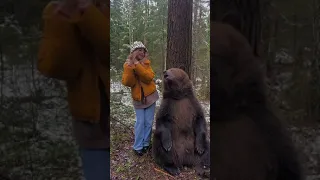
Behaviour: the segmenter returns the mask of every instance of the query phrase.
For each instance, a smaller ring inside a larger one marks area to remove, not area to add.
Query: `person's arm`
[[[89,41],[93,47],[95,51],[95,52],[99,59],[101,64],[102,65],[109,68],[110,59],[109,55],[110,45],[109,39],[110,33],[110,31],[109,24],[110,26],[109,17],[103,14],[97,7],[92,4],[91,4],[82,11],[82,14],[79,20],[76,24],[79,28],[83,37]]]
[[[124,70],[122,77],[122,84],[129,87],[133,87],[137,82],[137,80],[134,74],[134,70],[133,72],[134,67],[129,65],[126,61],[123,66]]]
[[[142,82],[146,84],[152,83],[151,82],[153,79],[155,75],[155,74],[152,68],[151,67],[150,62],[148,59],[144,64],[144,66],[140,63],[135,64],[135,65],[134,69],[136,73],[139,77]]]
[[[43,74],[49,77],[57,78],[62,80],[77,76],[80,64],[74,64],[81,59],[81,52],[79,48],[79,44],[74,40],[75,38],[74,30],[70,21],[64,19],[58,14],[56,10],[59,4],[54,2],[50,2],[44,9],[42,13],[42,18],[44,22],[43,32],[40,41],[38,55],[37,69]]]

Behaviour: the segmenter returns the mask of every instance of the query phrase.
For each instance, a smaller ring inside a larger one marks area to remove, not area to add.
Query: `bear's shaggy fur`
[[[210,63],[211,73],[211,132],[212,160],[211,175],[212,179],[223,180],[302,180],[302,174],[301,168],[293,142],[278,118],[274,115],[268,107],[265,90],[264,73],[260,60],[254,57],[252,50],[248,42],[242,34],[229,25],[221,23],[211,23],[211,38],[212,38]]]
[[[179,68],[172,68],[164,72],[164,88],[163,99],[159,110],[156,116],[156,129],[153,138],[153,156],[156,163],[172,175],[178,175],[182,166],[195,167],[198,174],[202,176],[208,176],[208,169],[210,165],[210,147],[207,135],[207,127],[203,111],[200,104],[194,94],[191,81],[185,71]]]

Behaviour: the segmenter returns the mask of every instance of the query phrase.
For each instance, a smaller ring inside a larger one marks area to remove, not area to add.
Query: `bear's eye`
[[[183,76],[181,77],[180,78],[181,82],[188,81],[189,79],[187,77]]]

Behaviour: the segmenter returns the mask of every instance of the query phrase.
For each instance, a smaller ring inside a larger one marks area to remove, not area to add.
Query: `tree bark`
[[[276,60],[276,54],[278,47],[278,34],[279,18],[279,14],[274,7],[271,6],[272,1],[269,1],[269,2],[265,4],[265,14],[263,22],[262,39],[264,50],[263,54],[265,58],[265,62],[266,74],[269,79],[270,82],[273,82],[274,79],[276,74],[274,68],[273,69],[275,58]]]
[[[261,25],[260,0],[216,0],[211,2],[211,21],[218,21],[227,23],[231,25],[241,32],[248,40],[252,47],[254,52],[255,56],[260,56],[261,32]]]
[[[128,15],[127,14],[128,21],[128,25],[129,29],[128,27],[129,35],[129,44],[132,44],[134,40],[132,39],[134,39],[133,34],[133,27],[132,22],[133,24],[132,20],[133,22],[132,17],[134,8],[133,10],[134,3],[132,2],[134,1],[129,1],[128,4],[129,2],[129,7],[133,7],[131,9],[129,8],[130,9]]]
[[[145,4],[146,18],[144,20],[144,32],[147,32],[148,30],[148,22],[147,22],[149,18],[149,0],[145,0]],[[143,36],[144,42],[144,44],[147,48],[147,40],[146,33],[144,33]]]
[[[161,71],[162,69],[161,74],[166,68],[166,54],[165,50],[166,50],[165,44],[166,40],[165,29],[160,30],[162,31],[162,44],[164,45],[161,45],[162,55],[162,66],[161,69],[162,67]],[[166,11],[165,13],[163,9],[162,8],[162,12],[163,10],[161,18],[162,27],[166,27],[165,22],[165,15]]]
[[[196,63],[198,56],[197,50],[198,44],[199,35],[198,37],[198,31],[200,24],[200,23],[198,24],[198,14],[200,0],[195,0],[193,10],[193,15],[192,32],[193,30],[192,39],[192,51],[191,66],[193,67],[192,69],[191,76],[190,78],[192,79],[194,86],[196,83],[196,79],[197,73],[196,75],[197,68]]]
[[[191,77],[192,68],[191,66],[192,44],[192,0],[169,0],[168,7],[168,25],[167,48],[167,58],[166,69],[173,68],[173,67],[182,69]]]
[[[3,91],[4,87],[3,89],[5,83],[4,80],[4,60],[3,55],[2,46],[0,43],[0,65],[1,69],[0,67],[1,71],[0,90],[0,103],[3,104]]]

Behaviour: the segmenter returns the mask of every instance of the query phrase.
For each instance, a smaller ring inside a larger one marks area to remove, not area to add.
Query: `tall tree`
[[[174,67],[179,68],[183,68],[188,74],[190,78],[191,76],[192,68],[191,64],[192,46],[192,11],[193,7],[192,0],[169,0],[168,9],[168,25],[167,48],[167,58],[166,69]]]
[[[196,73],[197,69],[196,65],[196,61],[198,57],[198,49],[195,47],[198,47],[198,42],[199,36],[198,29],[200,29],[198,20],[199,16],[197,15],[201,13],[198,13],[199,8],[200,4],[200,0],[196,0],[194,1],[193,10],[193,15],[192,32],[193,30],[192,39],[192,54],[191,65],[193,68],[191,74],[192,75],[191,78],[192,79],[194,84],[196,83]]]
[[[254,55],[259,56],[261,36],[261,25],[260,0],[211,0],[212,10],[211,16],[213,21],[217,21],[229,23],[237,29],[247,38],[253,49]]]

